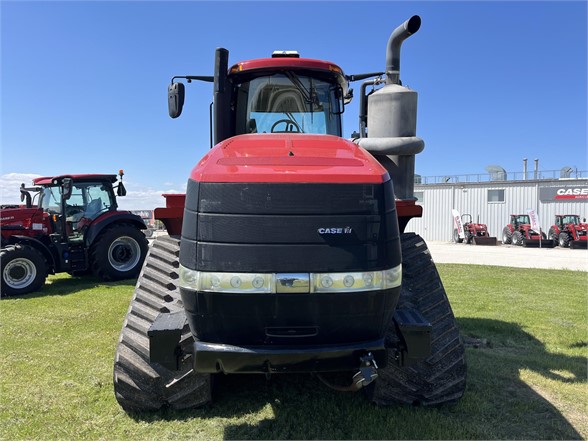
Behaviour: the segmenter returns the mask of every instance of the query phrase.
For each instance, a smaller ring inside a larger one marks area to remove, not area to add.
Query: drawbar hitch
[[[360,364],[358,372],[352,377],[352,383],[348,386],[341,386],[333,384],[324,378],[321,374],[317,374],[318,379],[327,386],[335,390],[343,392],[356,392],[373,382],[378,376],[377,369],[378,367],[372,353],[371,352],[360,358]]]

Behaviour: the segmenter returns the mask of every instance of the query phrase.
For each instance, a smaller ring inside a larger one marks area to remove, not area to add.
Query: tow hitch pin
[[[366,355],[360,358],[361,364],[358,372],[354,375],[353,380],[354,384],[359,388],[364,387],[368,385],[375,380],[378,376],[377,370],[378,366],[371,352]]]

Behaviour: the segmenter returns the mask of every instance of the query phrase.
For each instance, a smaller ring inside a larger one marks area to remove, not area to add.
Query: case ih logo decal
[[[588,201],[588,186],[574,186],[572,187],[546,187],[540,188],[540,200],[544,202],[555,201],[566,201],[570,202],[577,201]]]
[[[319,234],[323,235],[328,234],[351,234],[352,232],[353,231],[351,227],[342,227],[344,228],[336,227],[330,227],[328,228],[320,228],[317,230]]]
[[[588,199],[588,188],[573,188],[563,189],[563,188],[557,190],[555,199]]]

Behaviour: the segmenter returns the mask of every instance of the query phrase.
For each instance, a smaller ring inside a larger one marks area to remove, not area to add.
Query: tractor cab
[[[576,215],[566,215],[564,216],[556,216],[557,225],[561,227],[559,228],[563,228],[568,224],[572,224],[577,225],[581,223],[580,218],[580,216]]]
[[[512,215],[511,218],[511,223],[515,228],[516,230],[520,225],[530,224],[530,220],[528,215]]]
[[[41,188],[39,206],[48,216],[53,231],[71,240],[82,239],[85,232],[90,224],[100,215],[108,211],[117,211],[117,205],[113,185],[117,180],[117,175],[74,175],[70,176],[36,178],[33,183]]]
[[[238,63],[230,69],[229,76],[234,88],[234,111],[235,134],[258,133],[303,133],[341,135],[341,115],[343,111],[343,98],[347,92],[347,83],[340,68],[332,64],[316,60],[301,59],[295,51],[274,52],[271,59],[260,59]]]
[[[184,101],[185,91],[183,83],[173,82],[177,78],[184,78],[190,81],[195,80],[210,81],[215,83],[213,126],[210,132],[214,134],[211,146],[236,135],[259,133],[318,134],[342,136],[341,116],[344,110],[344,105],[352,99],[348,89],[348,81],[341,68],[331,62],[301,58],[296,51],[275,51],[271,58],[263,58],[240,62],[228,68],[228,50],[217,48],[215,77],[174,77],[168,91],[169,114],[174,119],[181,114]]]

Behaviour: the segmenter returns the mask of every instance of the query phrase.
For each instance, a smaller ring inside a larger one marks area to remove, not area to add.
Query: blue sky
[[[167,85],[173,75],[212,75],[215,47],[226,47],[230,52],[230,64],[247,59],[269,56],[274,49],[295,49],[304,57],[324,59],[337,63],[349,74],[384,70],[386,44],[392,29],[416,13],[423,19],[420,31],[405,42],[402,48],[401,80],[420,94],[417,134],[425,140],[426,148],[416,159],[416,173],[427,176],[485,173],[485,167],[495,163],[510,171],[522,171],[522,158],[539,159],[539,170],[558,170],[566,165],[587,171],[587,2],[394,2],[293,2],[33,2],[1,1],[1,159],[0,186],[2,203],[16,202],[20,181],[30,184],[31,176],[70,173],[114,173],[123,167],[129,195],[120,203],[124,209],[152,208],[163,203],[160,193],[182,192],[191,169],[209,148],[209,104],[212,99],[212,86],[206,82],[189,84],[183,116],[175,121],[167,117]],[[345,137],[357,129],[357,97],[346,109],[344,116]],[[351,86],[359,93],[360,81]]]

